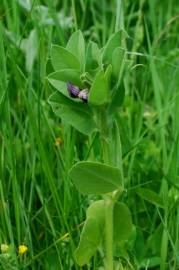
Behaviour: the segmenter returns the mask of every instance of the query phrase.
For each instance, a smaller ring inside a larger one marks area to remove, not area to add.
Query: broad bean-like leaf
[[[81,87],[83,87],[83,84],[80,78],[80,74],[81,75],[79,71],[71,69],[66,69],[58,71],[52,73],[47,77],[49,82],[58,90],[59,90],[59,82],[70,82],[75,85]]]
[[[78,30],[72,34],[67,44],[66,48],[76,56],[79,61],[81,65],[81,70],[84,71],[85,61],[85,43],[83,35],[81,31],[79,30]]]
[[[89,104],[96,106],[100,106],[106,104],[108,101],[109,103],[109,92],[108,83],[105,77],[104,71],[102,70],[100,70],[96,75],[92,84],[89,95]]]
[[[68,108],[73,108],[77,110],[80,110],[85,113],[89,114],[89,118],[91,112],[89,107],[85,104],[81,102],[74,102],[74,99],[71,98],[66,96],[62,93],[58,91],[55,91],[55,92],[51,94],[48,100],[50,104],[53,108],[58,108],[59,105],[64,105],[70,107]]]
[[[87,218],[91,217],[96,218],[101,228],[102,231],[104,228],[105,216],[104,212],[105,214],[105,201],[103,200],[99,200],[94,202],[88,207],[87,212]]]
[[[83,162],[79,162],[72,167],[69,173],[69,174],[75,185],[80,192],[84,194],[103,194],[111,192],[120,188],[121,184],[121,173],[119,169],[102,163],[91,162],[87,161],[81,161]]]
[[[115,112],[115,110],[117,110],[122,104],[124,100],[125,96],[125,87],[122,81],[120,85],[115,87],[113,93],[112,99],[109,107],[109,113],[111,114]]]
[[[90,135],[91,134],[96,130],[96,126],[94,121],[90,114],[82,110],[81,110],[80,106],[79,108],[72,106],[74,107],[69,107],[69,103],[68,105],[64,105],[54,106],[52,108],[55,114],[66,122],[72,126],[80,132],[86,135]]]
[[[85,222],[83,229],[81,234],[80,241],[79,245],[75,252],[75,258],[77,262],[80,266],[82,266],[87,263],[90,259],[95,253],[100,243],[101,239],[101,230],[99,225],[96,219],[92,217],[89,217]]]
[[[110,62],[111,64],[112,59],[112,55],[114,51],[117,47],[121,46],[122,32],[122,30],[121,30],[117,32],[111,36],[106,45],[104,48],[102,58],[103,63],[108,62]]]
[[[112,65],[111,64],[109,65],[108,66],[105,72],[104,76],[108,86],[109,91],[110,91],[111,81],[112,69]]]
[[[117,84],[117,86],[121,78],[124,67],[125,51],[123,48],[119,47],[117,47],[114,51],[112,55],[112,72],[113,76],[116,81]]]
[[[101,54],[97,44],[94,42],[90,41],[87,47],[86,57],[85,68],[86,71],[90,72],[97,69],[101,63]]]
[[[54,45],[52,45],[51,50],[51,59],[53,67],[55,71],[59,70],[68,69],[80,70],[80,63],[76,56],[71,53],[71,52],[64,48],[60,46]]]
[[[76,251],[75,256],[78,264],[81,266],[88,263],[90,259],[95,253],[97,249],[100,245],[105,239],[104,231],[105,227],[105,200],[100,200],[91,204],[87,210],[87,216],[82,232],[80,239],[80,242]],[[128,208],[124,203],[115,203],[113,210],[113,231],[114,245],[119,245],[123,242],[130,239],[134,229],[132,222],[130,210]]]
[[[133,225],[132,220],[131,213],[129,209],[126,204],[122,203],[116,203],[114,206],[113,218],[114,226],[114,241],[115,243],[119,243],[123,241],[128,240],[133,231]]]
[[[80,240],[80,242],[77,249],[75,253],[76,260],[79,265],[81,266],[88,263],[90,259],[95,253],[101,242],[103,238],[104,224],[105,220],[105,205],[104,200],[100,200],[91,204],[87,210],[87,218],[84,225],[81,235]]]

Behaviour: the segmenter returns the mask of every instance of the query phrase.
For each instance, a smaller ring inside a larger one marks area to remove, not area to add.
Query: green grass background
[[[46,76],[51,68],[48,60],[51,43],[65,45],[71,33],[80,27],[87,41],[91,39],[103,46],[111,34],[121,26],[129,34],[126,42],[130,67],[123,77],[126,93],[124,105],[119,112],[118,119],[121,134],[125,177],[127,191],[124,198],[131,210],[134,224],[137,230],[137,237],[133,248],[126,254],[121,254],[125,269],[179,269],[179,33],[179,5],[177,0],[131,0],[125,1],[115,0],[63,0],[31,0],[0,0],[0,7],[0,242],[14,245],[15,250],[21,242],[28,246],[28,253],[22,258],[16,257],[19,266],[15,268],[10,264],[5,266],[1,263],[0,269],[31,269],[35,270],[80,269],[76,264],[73,256],[74,250],[78,242],[82,223],[85,217],[85,210],[91,199],[80,195],[70,181],[68,174],[69,169],[76,161],[84,159],[91,145],[87,139],[65,123],[61,122],[53,113],[47,101],[50,94],[53,90],[47,83]],[[164,202],[163,208],[157,206],[155,199],[145,200],[135,192],[138,187],[145,187],[159,194]],[[91,263],[81,269],[98,269],[103,263],[98,255]],[[62,140],[62,144],[56,147],[55,140],[59,136]]]

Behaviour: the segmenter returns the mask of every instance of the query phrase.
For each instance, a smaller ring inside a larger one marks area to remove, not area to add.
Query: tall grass
[[[89,203],[87,198],[79,195],[68,176],[68,172],[74,162],[96,154],[90,152],[93,139],[89,141],[70,126],[56,118],[47,102],[48,97],[52,91],[46,80],[46,71],[51,70],[49,55],[51,43],[64,45],[73,31],[78,28],[82,30],[87,40],[91,39],[103,46],[112,32],[122,27],[128,34],[126,45],[128,52],[129,68],[123,79],[126,93],[125,102],[117,117],[121,136],[126,187],[127,192],[124,196],[132,212],[137,234],[134,246],[127,254],[120,253],[127,269],[179,269],[179,148],[179,37],[178,33],[179,21],[177,0],[149,1],[93,1],[47,1],[33,0],[31,6],[29,1],[2,0],[0,4],[0,243],[12,244],[15,250],[22,243],[28,246],[28,253],[21,258],[14,256],[17,269],[80,269],[75,262],[73,254],[78,240],[81,222],[85,217],[84,210]],[[148,200],[137,192],[139,186],[159,193],[164,205],[159,208],[154,199]],[[97,256],[85,269],[99,269],[101,263]],[[2,265],[0,269],[16,269]],[[60,137],[62,144],[55,140]]]

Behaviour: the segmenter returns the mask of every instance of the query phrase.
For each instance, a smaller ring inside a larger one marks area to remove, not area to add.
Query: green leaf
[[[100,51],[97,44],[94,42],[90,41],[87,47],[86,60],[85,66],[85,70],[89,72],[98,68],[101,62],[101,56]]]
[[[109,109],[109,113],[111,114],[115,112],[122,104],[124,100],[125,96],[125,87],[123,83],[121,83],[120,86],[119,86],[115,88],[114,89],[114,90],[111,103]]]
[[[110,89],[111,81],[112,69],[112,65],[110,65],[112,64],[108,65],[107,70],[106,68],[105,75],[104,76],[108,86],[108,89]]]
[[[59,82],[70,82],[75,85],[81,87],[79,88],[83,88],[83,84],[80,78],[80,74],[81,75],[79,71],[71,69],[65,69],[63,70],[57,71],[52,73],[47,77],[49,82],[50,82],[58,91],[61,84],[59,86]]]
[[[87,263],[90,259],[95,253],[100,243],[101,239],[101,230],[99,225],[96,219],[92,217],[89,217],[85,222],[83,229],[81,234],[80,241],[79,245],[75,252],[75,256],[77,263],[81,266],[82,266]]]
[[[61,105],[57,106],[52,106],[52,108],[55,114],[66,122],[72,126],[80,132],[86,135],[88,135],[92,134],[92,132],[96,130],[96,126],[90,114],[82,110],[81,111],[81,107],[77,108],[75,105],[75,109],[73,105],[73,107],[69,107],[69,105]]]
[[[67,97],[62,93],[58,91],[55,91],[55,92],[51,94],[48,100],[50,104],[53,108],[58,108],[59,105],[65,105],[69,107],[69,108],[73,108],[77,110],[81,110],[82,112],[90,114],[90,108],[85,104],[81,102],[74,102],[74,99]],[[90,115],[89,116],[90,118]]]
[[[84,225],[81,236],[79,245],[75,253],[77,262],[81,266],[88,263],[90,259],[95,253],[104,238],[105,220],[105,209],[106,205],[104,200],[99,200],[91,204],[87,210],[87,218]],[[120,245],[124,241],[129,240],[131,236],[134,231],[134,226],[133,226],[130,212],[127,206],[123,203],[117,203],[114,207],[113,219],[114,243],[116,245]]]
[[[48,81],[54,88],[67,97],[71,99],[71,97],[69,95],[67,88],[67,84],[64,82],[57,80],[52,79],[49,77],[47,77]]]
[[[119,31],[112,35],[110,39],[108,41],[105,47],[104,48],[103,52],[102,59],[103,62],[107,62],[111,63],[112,61],[112,55],[115,49],[121,45],[122,34],[122,30]]]
[[[163,200],[161,198],[158,194],[153,191],[149,189],[143,188],[138,188],[136,191],[136,192],[140,197],[157,206],[158,207],[164,208]]]
[[[81,70],[84,71],[85,59],[85,43],[82,32],[79,30],[75,32],[71,35],[71,36],[67,44],[66,48],[75,55],[80,62],[81,66]]]
[[[92,84],[89,95],[89,104],[97,106],[100,106],[106,104],[109,100],[109,94],[108,83],[106,80],[105,75],[103,70],[100,70],[97,74]]]
[[[102,240],[103,236],[104,229],[105,215],[105,205],[104,200],[99,200],[92,203],[87,210],[87,218],[84,225],[81,235],[80,240],[80,242],[77,249],[75,253],[76,260],[78,264],[82,266],[82,265],[86,264],[95,253]]]
[[[131,213],[128,207],[123,203],[116,203],[114,206],[114,214],[113,212],[114,221],[113,219],[114,225],[114,239],[115,243],[119,243],[123,241],[128,240],[133,231],[133,225],[131,215]]]
[[[112,55],[112,72],[115,80],[116,79],[117,81],[117,85],[121,78],[124,67],[125,50],[123,48],[119,47],[117,47],[114,51]]]
[[[121,182],[121,174],[119,169],[118,168],[109,166],[105,164],[101,163],[90,162],[86,161],[87,162],[79,162],[72,167],[69,173],[70,176],[79,191],[84,194],[103,194],[111,192],[120,188]]]
[[[68,69],[73,69],[80,70],[80,63],[76,57],[75,55],[74,55],[66,49],[60,46],[54,45],[52,45],[51,52],[51,59],[53,67],[55,70],[55,71],[59,70]]]
[[[88,207],[87,212],[87,218],[91,218],[89,217],[95,218],[98,222],[99,225],[101,229],[102,232],[104,228],[105,218],[105,201],[103,200],[99,200],[94,202]]]

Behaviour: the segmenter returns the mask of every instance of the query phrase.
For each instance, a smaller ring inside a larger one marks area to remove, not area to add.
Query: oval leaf
[[[84,71],[85,57],[85,43],[82,32],[79,30],[75,32],[74,32],[71,36],[67,44],[66,48],[75,55],[80,62],[81,66],[81,70]]]
[[[103,231],[104,227],[105,219],[105,201],[103,200],[99,200],[94,202],[88,207],[87,212],[87,218],[88,218],[92,217],[96,219],[99,224],[102,231]]]
[[[71,52],[64,48],[60,46],[54,45],[52,45],[51,52],[51,59],[53,67],[55,70],[55,71],[63,69],[75,69],[79,70],[80,68],[80,63],[76,57],[76,56],[71,53]]]
[[[109,108],[109,113],[111,114],[115,112],[115,110],[117,110],[122,104],[124,100],[125,96],[125,87],[123,81],[122,81],[120,85],[115,87],[114,90],[111,102]]]
[[[75,252],[75,258],[78,264],[81,266],[89,262],[90,258],[94,255],[100,243],[101,239],[101,230],[98,223],[95,218],[91,217],[86,220],[81,234],[80,241],[79,245]]]
[[[108,89],[110,89],[111,81],[112,69],[112,65],[111,64],[109,65],[108,66],[106,69],[104,76],[108,86]]]
[[[87,47],[86,60],[85,66],[85,70],[89,72],[93,70],[97,69],[101,62],[101,56],[100,51],[97,44],[94,42],[90,41]]]
[[[73,166],[69,173],[70,176],[79,191],[84,194],[103,194],[111,192],[120,188],[121,182],[121,174],[119,169],[118,168],[109,166],[105,164],[100,163],[90,162],[86,161],[88,162],[79,162]]]
[[[112,72],[115,80],[117,80],[117,85],[119,84],[118,81],[119,82],[122,75],[122,74],[124,67],[125,50],[123,48],[119,47],[117,47],[114,51],[112,55]]]
[[[58,108],[59,105],[65,105],[69,107],[69,108],[73,108],[77,110],[80,110],[85,113],[88,113],[90,118],[90,108],[85,104],[81,102],[75,102],[73,101],[74,99],[67,97],[62,93],[58,92],[60,91],[56,91],[52,94],[51,94],[48,100],[48,101],[53,108]]]
[[[100,70],[97,74],[94,80],[90,90],[89,97],[89,104],[97,106],[100,106],[106,104],[109,100],[109,94],[108,83],[106,80],[105,75],[103,70]]]
[[[111,62],[112,60],[112,55],[115,49],[121,45],[122,34],[122,30],[119,31],[112,35],[110,39],[108,41],[105,47],[104,46],[103,54],[102,58],[103,62]]]
[[[75,107],[71,108],[67,105],[59,105],[58,107],[56,106],[52,107],[55,114],[66,122],[72,126],[80,132],[86,135],[89,135],[96,130],[96,126],[90,114],[83,111],[79,108]]]
[[[114,239],[115,243],[118,243],[123,241],[128,240],[133,231],[133,225],[132,220],[131,213],[128,207],[123,203],[116,203],[114,207],[114,211],[113,215],[114,219],[113,218],[114,226]]]
[[[80,87],[83,88],[83,84],[80,78],[81,73],[79,71],[71,69],[65,69],[63,70],[57,71],[52,73],[47,77],[49,82],[58,90],[59,90],[60,84],[59,86],[59,82],[70,82],[75,85]]]

